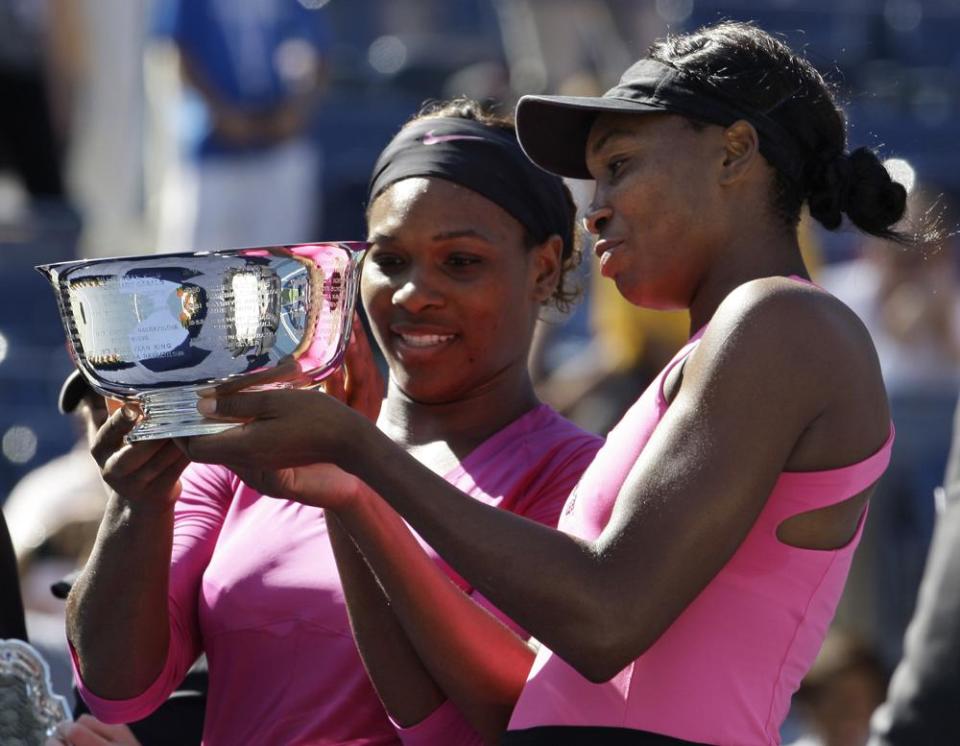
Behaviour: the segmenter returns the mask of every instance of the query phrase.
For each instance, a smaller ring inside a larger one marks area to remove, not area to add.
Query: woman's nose
[[[583,225],[586,231],[595,235],[600,235],[612,215],[612,210],[608,207],[596,207],[591,205],[583,219]]]
[[[442,305],[442,296],[428,279],[424,277],[422,273],[410,273],[394,292],[392,299],[394,305],[399,306],[410,312],[415,313],[425,309]]]

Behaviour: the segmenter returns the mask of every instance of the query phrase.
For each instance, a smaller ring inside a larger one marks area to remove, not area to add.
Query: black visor
[[[768,161],[790,178],[798,179],[802,171],[802,162],[797,152],[798,146],[792,135],[766,113],[749,109],[731,101],[699,80],[693,80],[674,67],[657,60],[644,58],[628,68],[617,85],[600,97],[523,96],[518,103],[516,114],[518,138],[524,151],[531,160],[548,171],[571,178],[592,179],[585,162],[586,142],[594,120],[601,113],[675,113],[702,122],[727,126],[739,120],[749,121],[758,132],[761,152]]]

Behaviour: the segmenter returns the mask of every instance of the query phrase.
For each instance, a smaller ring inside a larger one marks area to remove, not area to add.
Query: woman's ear
[[[534,299],[541,303],[546,302],[554,293],[561,278],[563,262],[562,254],[563,250],[563,239],[558,235],[554,234],[532,249],[530,265],[532,276]]]
[[[725,155],[722,166],[721,179],[721,185],[730,185],[740,180],[753,169],[754,165],[760,158],[758,134],[752,124],[744,120],[739,120],[728,127],[724,132],[724,151]]]

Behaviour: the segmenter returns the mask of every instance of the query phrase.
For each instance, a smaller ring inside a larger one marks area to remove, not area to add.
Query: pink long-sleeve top
[[[447,744],[454,735],[458,741],[479,740],[451,703],[444,704],[423,722],[410,728],[393,727],[366,675],[350,631],[344,599],[322,510],[257,494],[226,468],[192,464],[183,475],[183,491],[176,504],[169,598],[171,640],[164,669],[150,687],[135,698],[121,701],[100,699],[85,686],[74,663],[80,693],[96,716],[108,722],[133,722],[146,716],[163,703],[200,653],[206,652],[209,666],[209,686],[203,742],[210,745],[267,744]],[[445,478],[478,500],[554,526],[565,499],[600,446],[600,439],[575,427],[545,406],[538,406],[482,444]],[[459,587],[517,630],[516,626],[441,562]]]

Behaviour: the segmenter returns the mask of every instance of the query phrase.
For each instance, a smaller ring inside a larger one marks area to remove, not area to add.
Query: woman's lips
[[[614,273],[614,268],[612,261],[615,257],[616,249],[621,245],[622,241],[614,241],[602,239],[595,244],[595,252],[600,259],[600,265],[601,275],[605,277],[612,277]]]
[[[416,348],[428,348],[438,346],[453,339],[455,335],[449,334],[405,334],[401,333],[397,335],[403,344]]]
[[[443,329],[434,327],[426,328],[419,328],[411,326],[399,326],[390,327],[397,346],[403,352],[429,352],[440,348],[450,343],[456,338],[456,334]]]

